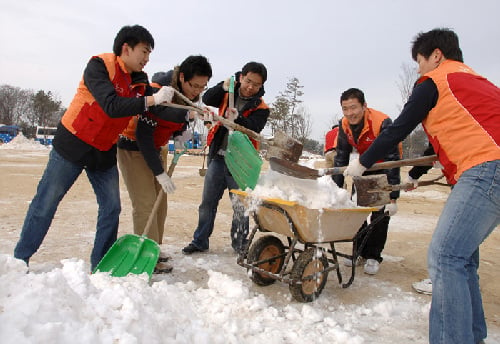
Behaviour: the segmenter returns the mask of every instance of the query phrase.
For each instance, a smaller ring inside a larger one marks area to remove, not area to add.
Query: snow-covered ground
[[[65,259],[59,264],[42,263],[32,264],[29,274],[25,265],[12,257],[13,241],[0,246],[0,343],[116,343],[125,344],[148,343],[268,343],[272,344],[285,343],[427,343],[427,326],[430,297],[399,289],[397,285],[359,273],[353,285],[346,290],[336,286],[334,272],[329,277],[329,286],[314,302],[305,304],[294,301],[285,285],[279,283],[266,287],[256,287],[248,277],[245,270],[236,264],[236,256],[229,252],[209,253],[184,257],[180,252],[182,244],[170,236],[162,246],[168,252],[172,252],[175,268],[172,274],[154,276],[150,284],[146,276],[131,276],[123,278],[112,278],[103,273],[89,275],[87,262],[77,259]],[[417,215],[402,218],[395,216],[390,227],[402,231],[411,231],[427,222],[433,224],[437,217]],[[25,154],[45,147],[18,141],[0,148],[22,149]],[[490,331],[487,344],[500,343],[500,333],[496,328]],[[186,279],[194,269],[200,273],[198,279]],[[386,261],[398,261],[401,257],[385,256]],[[437,191],[426,197],[447,197]]]

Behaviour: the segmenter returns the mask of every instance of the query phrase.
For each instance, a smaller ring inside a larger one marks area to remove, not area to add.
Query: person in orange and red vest
[[[336,152],[337,138],[339,129],[338,126],[340,125],[336,124],[326,133],[325,137],[324,154],[326,163],[326,167],[329,168],[333,167],[334,159]]]
[[[337,140],[337,153],[334,160],[334,166],[339,167],[348,165],[351,153],[355,150],[360,154],[364,153],[369,147],[377,136],[388,126],[393,122],[385,113],[367,107],[364,94],[361,90],[352,87],[341,94],[340,101],[344,116],[340,122],[339,132]],[[361,245],[367,234],[364,229],[367,225],[366,221],[360,229],[360,233],[354,243],[358,250],[359,258],[354,262],[359,265],[364,264],[364,272],[372,275],[378,272],[383,259],[381,255],[386,242],[390,217],[394,215],[397,211],[396,201],[399,196],[399,191],[392,191],[390,195],[391,203],[379,210],[372,213],[371,220],[376,223],[366,239],[365,245]],[[389,169],[370,172],[365,174],[386,174],[389,184],[395,185],[400,183],[400,168]],[[381,161],[393,161],[400,160],[401,156],[400,147],[396,144],[387,149]],[[344,187],[344,175],[332,175],[333,179],[339,187]],[[346,259],[345,264],[350,267],[353,261]]]
[[[230,84],[230,79],[222,81],[215,86],[207,90],[203,97],[203,101],[207,106],[219,107],[219,115],[225,117],[231,121],[259,133],[265,127],[269,114],[269,109],[262,97],[264,93],[264,84],[267,79],[267,69],[262,63],[254,62],[248,62],[235,76],[234,104],[235,108],[228,108],[228,91]],[[238,189],[238,185],[230,173],[224,160],[224,156],[227,146],[229,132],[227,128],[218,122],[211,129],[209,139],[208,167],[204,179],[204,186],[201,203],[199,207],[199,217],[198,226],[194,233],[192,242],[182,249],[182,253],[187,254],[209,250],[209,238],[213,230],[218,204],[226,189]],[[231,235],[232,247],[237,254],[246,246],[249,227],[249,218],[245,214],[244,207],[233,194],[230,194],[233,207],[233,216],[231,228]],[[252,141],[256,147],[257,143]]]
[[[138,115],[122,134],[118,143],[118,156],[119,166],[131,200],[133,211],[134,234],[142,235],[154,205],[158,192],[163,189],[167,193],[173,193],[176,188],[164,169],[161,154],[161,147],[168,144],[169,139],[175,135],[182,135],[188,126],[188,122],[193,120],[196,113],[192,111],[160,105],[160,106],[151,107],[147,113]],[[200,97],[212,75],[212,67],[205,56],[188,56],[179,66],[166,73],[154,73],[151,86],[158,91],[162,86],[169,86],[179,91],[193,102],[200,102]],[[168,205],[167,199],[165,195],[150,229],[148,237],[160,244],[162,244]],[[154,273],[167,273],[172,271],[172,266],[166,262],[170,258],[161,251],[158,263],[155,268]],[[171,103],[183,105],[187,105],[178,95],[174,95]]]
[[[153,96],[149,87],[147,75],[142,71],[154,46],[154,39],[147,29],[139,25],[122,27],[114,39],[113,53],[107,53],[92,57],[85,68],[81,82],[73,99],[58,125],[46,169],[39,183],[36,194],[30,204],[19,239],[14,251],[14,257],[24,260],[28,264],[31,257],[39,248],[50,226],[60,202],[84,169],[95,193],[99,207],[94,245],[91,255],[91,267],[92,271],[117,238],[120,211],[119,178],[116,163],[116,143],[119,135],[126,127],[133,115],[147,112],[148,107],[171,99],[172,91],[163,88]]]
[[[382,157],[385,151],[408,136],[418,124],[422,124],[437,155],[447,180],[453,187],[444,206],[431,240],[427,256],[429,275],[432,282],[432,299],[429,318],[429,340],[430,344],[443,343],[483,343],[487,335],[487,329],[482,302],[478,273],[479,263],[479,246],[500,223],[500,88],[495,85],[463,63],[463,56],[456,33],[447,28],[437,28],[417,35],[412,44],[412,57],[418,63],[420,77],[401,113],[391,126],[387,127],[373,143],[367,151],[351,162],[345,172],[346,175],[358,176]]]

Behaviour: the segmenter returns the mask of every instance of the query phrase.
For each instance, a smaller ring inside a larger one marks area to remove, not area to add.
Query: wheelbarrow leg
[[[252,230],[244,247],[242,252],[238,255],[237,262],[237,264],[241,265],[247,257],[249,248],[259,227],[260,226],[256,225],[252,228]]]
[[[283,277],[283,275],[287,268],[291,257],[294,255],[295,247],[298,241],[298,238],[294,237],[291,241],[289,237],[287,237],[289,242],[288,253],[285,258],[285,261],[282,270],[280,274],[280,277]]]
[[[335,248],[334,242],[330,242],[331,252],[333,259],[333,263],[335,264],[336,268],[336,272],[339,283],[340,284],[342,284],[342,276],[340,270],[340,265],[338,259],[337,252]]]

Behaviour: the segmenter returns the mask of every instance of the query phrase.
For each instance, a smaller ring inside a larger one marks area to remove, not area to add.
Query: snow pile
[[[333,181],[331,176],[325,176],[315,179],[300,179],[293,177],[284,175],[271,170],[260,176],[258,183],[255,188],[251,193],[252,196],[263,198],[276,198],[288,201],[294,201],[305,207],[312,209],[335,208],[353,208],[357,205],[350,199],[350,194],[344,189],[339,188]]]
[[[51,148],[50,146],[46,146],[41,144],[35,140],[26,138],[22,133],[20,133],[9,142],[5,144],[0,145],[0,149],[7,149],[28,150],[50,150]]]

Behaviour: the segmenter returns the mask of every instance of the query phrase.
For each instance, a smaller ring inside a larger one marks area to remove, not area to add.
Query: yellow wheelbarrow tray
[[[348,282],[343,284],[338,257],[343,257],[355,262],[368,236],[376,222],[372,223],[361,230],[359,230],[369,215],[379,208],[365,207],[335,209],[331,208],[311,209],[294,202],[280,199],[266,198],[260,198],[255,210],[255,202],[252,195],[240,190],[230,190],[233,194],[237,195],[249,210],[255,224],[249,235],[247,245],[238,258],[238,264],[251,271],[250,277],[254,283],[263,286],[269,285],[278,280],[288,284],[291,294],[299,302],[311,302],[319,296],[325,285],[329,271],[335,270],[340,284],[345,288],[351,285],[354,279],[356,264],[352,264],[350,277]],[[356,238],[367,233],[362,243],[357,248],[353,243],[352,252],[348,253],[338,252],[335,247],[335,243],[346,242],[354,242]],[[277,236],[269,234],[254,240],[257,232],[270,232],[285,236],[287,245]]]

